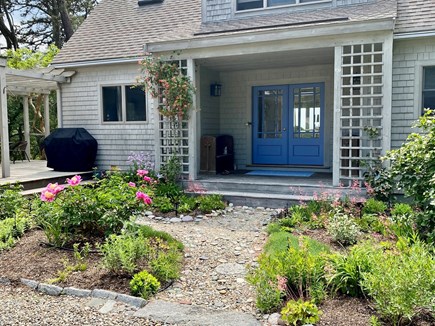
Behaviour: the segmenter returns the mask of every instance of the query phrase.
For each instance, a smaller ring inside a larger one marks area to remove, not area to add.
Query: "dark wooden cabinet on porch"
[[[233,137],[229,135],[221,135],[217,136],[202,136],[201,139],[200,166],[200,172],[215,173],[217,174],[232,171],[234,170],[234,148]]]

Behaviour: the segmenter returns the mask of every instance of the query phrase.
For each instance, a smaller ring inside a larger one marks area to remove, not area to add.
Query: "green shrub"
[[[155,277],[144,270],[134,275],[130,283],[130,288],[132,295],[141,297],[147,299],[152,295],[154,295],[158,291],[160,287],[160,283]]]
[[[384,213],[387,209],[387,205],[383,202],[375,199],[373,198],[369,198],[364,204],[362,211],[363,214],[380,214]]]
[[[22,217],[15,218],[7,218],[3,220],[0,220],[0,250],[8,249],[14,246],[16,242],[24,233],[30,226],[30,219]]]
[[[164,197],[158,196],[154,198],[152,205],[152,207],[156,208],[159,211],[163,213],[165,213],[170,212],[175,210],[175,207],[171,199],[167,197]]]
[[[423,214],[418,214],[416,220],[417,228],[421,235],[431,242],[435,242],[435,211],[433,198],[435,198],[435,165],[432,163],[435,162],[435,118],[432,111],[428,110],[426,114],[419,119],[415,126],[421,129],[423,133],[413,133],[409,135],[405,143],[399,149],[393,150],[388,152],[386,158],[391,161],[391,171],[392,177],[396,178],[396,184],[399,189],[403,189],[406,195],[414,199],[421,210]]]
[[[158,197],[165,197],[170,198],[172,202],[178,202],[179,198],[183,195],[183,191],[179,185],[173,182],[159,182],[156,187],[155,191],[155,195]]]
[[[303,237],[297,238],[286,232],[278,232],[271,235],[265,247],[265,252],[261,254],[258,260],[259,266],[251,270],[246,280],[255,286],[257,295],[257,307],[263,312],[268,312],[272,311],[280,306],[283,299],[287,297],[295,299],[297,298],[310,299],[317,301],[321,301],[325,295],[324,284],[325,284],[324,271],[325,261],[324,254],[329,253],[329,248],[322,244],[314,240],[307,237]]]
[[[364,296],[364,292],[361,283],[364,274],[370,272],[374,263],[377,263],[380,259],[376,258],[383,252],[374,243],[370,242],[365,242],[352,247],[347,255],[337,254],[331,255],[329,260],[331,264],[329,269],[330,271],[328,277],[328,286],[335,292],[339,291],[340,293],[356,297],[360,297]]]
[[[8,184],[0,187],[0,221],[6,219],[10,218],[14,218],[22,209],[28,211],[28,202],[21,193],[22,189],[21,185]]]
[[[269,223],[267,226],[266,231],[270,236],[273,233],[278,233],[276,232],[284,231],[281,226],[278,222],[272,222],[274,223]]]
[[[383,215],[371,214],[364,214],[361,218],[357,218],[353,221],[361,228],[362,231],[367,232],[373,231],[382,234],[387,234],[387,228],[385,224],[387,224],[387,221]]]
[[[192,212],[196,209],[197,205],[197,201],[195,197],[188,196],[186,195],[182,195],[179,201],[178,208],[178,212],[181,213],[188,213]]]
[[[149,241],[141,237],[137,237],[126,235],[110,235],[103,244],[99,246],[99,248],[103,255],[102,262],[104,267],[105,267],[110,271],[117,274],[125,273],[131,275],[138,270],[138,264],[140,260],[147,256],[150,250],[150,246]]]
[[[175,247],[179,250],[181,251],[185,248],[184,247],[183,243],[175,239],[173,236],[166,232],[162,231],[155,230],[151,227],[149,226],[143,225],[137,228],[137,233],[139,237],[144,238],[157,238],[162,240],[166,242],[170,245]]]
[[[213,211],[214,210],[220,210],[225,208],[225,204],[222,200],[222,195],[213,194],[211,195],[202,195],[197,198],[198,206],[199,210],[203,213],[209,213]]]
[[[165,282],[179,278],[181,267],[182,257],[183,257],[181,252],[175,248],[171,248],[164,251],[159,251],[157,255],[150,260],[149,264],[151,273],[161,282]]]
[[[349,215],[343,213],[337,212],[331,218],[327,227],[328,233],[332,236],[333,240],[343,245],[347,245],[356,243],[360,234],[360,231],[358,226],[354,221]]]
[[[377,258],[371,267],[371,271],[363,274],[363,279],[361,285],[366,293],[375,301],[376,308],[382,319],[394,325],[404,324],[410,321],[423,310],[426,309],[433,312],[435,307],[434,297],[435,289],[435,260],[433,255],[424,243],[417,239],[407,240],[400,238],[395,247],[387,251],[382,255],[376,255]]]
[[[416,215],[410,205],[401,203],[396,203],[391,211],[391,223],[390,227],[394,234],[398,237],[412,238],[416,231],[415,230],[414,226],[416,218]]]
[[[313,324],[317,323],[320,319],[321,312],[317,307],[314,302],[308,301],[299,300],[296,301],[292,300],[288,301],[285,307],[281,311],[281,315],[282,320],[291,325],[298,326],[308,324]]]
[[[180,158],[174,154],[169,159],[162,167],[160,170],[161,175],[162,175],[164,180],[169,183],[175,183],[177,182],[179,178],[181,173],[182,165],[180,161]]]

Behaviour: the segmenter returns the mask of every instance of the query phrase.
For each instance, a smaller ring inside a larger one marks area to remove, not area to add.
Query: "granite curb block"
[[[85,298],[87,297],[98,298],[108,300],[115,300],[131,306],[137,308],[142,308],[148,303],[145,299],[115,292],[101,289],[97,289],[91,290],[83,289],[72,287],[67,287],[63,288],[55,285],[47,284],[28,279],[22,278],[19,280],[22,284],[32,289],[45,294],[53,296],[65,295]],[[5,277],[0,277],[0,285],[11,285],[12,281]]]

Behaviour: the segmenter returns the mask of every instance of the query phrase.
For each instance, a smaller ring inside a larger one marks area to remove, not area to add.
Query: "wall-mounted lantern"
[[[217,97],[221,96],[222,86],[222,85],[218,83],[215,83],[210,85],[210,96]]]

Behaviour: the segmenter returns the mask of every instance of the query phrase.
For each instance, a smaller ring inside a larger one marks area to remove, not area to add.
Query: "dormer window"
[[[236,0],[236,10],[241,11],[255,9],[262,9],[272,7],[282,6],[295,5],[300,5],[319,2],[328,2],[331,0]]]

